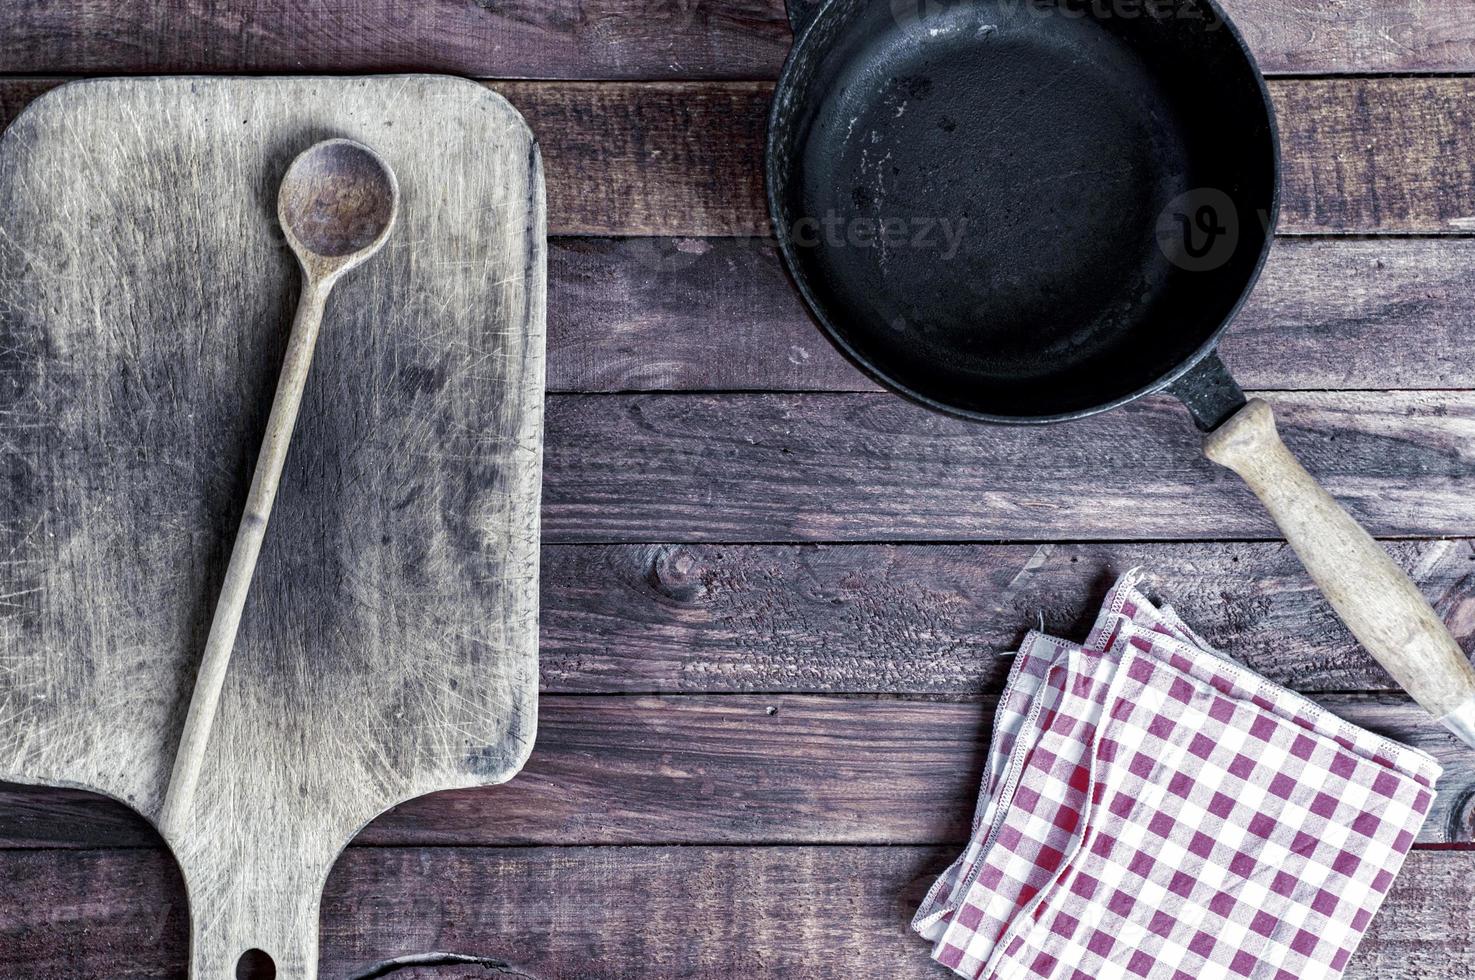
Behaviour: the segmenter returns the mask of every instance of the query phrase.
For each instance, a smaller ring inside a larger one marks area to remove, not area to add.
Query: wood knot
[[[708,591],[708,583],[705,568],[690,548],[680,545],[651,546],[648,557],[645,578],[648,585],[659,597],[683,604],[695,603],[704,599]]]

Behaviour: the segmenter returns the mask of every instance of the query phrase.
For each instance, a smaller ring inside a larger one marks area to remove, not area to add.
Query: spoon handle
[[[161,831],[167,838],[187,822],[237,632],[284,465],[309,370],[330,286],[306,275],[282,369],[246,503],[212,621],[158,822]]]

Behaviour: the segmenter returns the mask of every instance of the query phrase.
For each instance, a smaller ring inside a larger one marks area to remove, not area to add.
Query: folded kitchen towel
[[[998,709],[970,845],[931,888],[912,924],[933,945],[933,958],[966,978],[1016,979],[1308,980],[1339,977],[1386,894],[1432,804],[1440,766],[1432,757],[1354,726],[1228,659],[1197,636],[1169,607],[1158,608],[1141,593],[1131,572],[1113,588],[1084,646],[1032,632],[1021,645]]]

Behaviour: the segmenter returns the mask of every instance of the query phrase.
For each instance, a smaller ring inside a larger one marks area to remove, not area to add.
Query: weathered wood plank
[[[765,82],[677,83],[502,82],[494,86],[524,113],[541,143],[548,174],[549,231],[556,235],[710,236],[768,234],[762,196],[762,144],[771,85]],[[1293,234],[1382,233],[1468,233],[1475,230],[1475,78],[1414,78],[1288,79],[1272,82],[1285,158],[1281,230]],[[47,82],[27,79],[0,81],[0,109],[14,111]]]
[[[768,233],[761,163],[770,87],[763,83],[646,85],[502,83],[495,86],[524,112],[542,144],[548,165],[550,230],[563,234],[720,235]],[[1336,79],[1272,81],[1285,161],[1280,230],[1289,233],[1446,233],[1475,231],[1475,78]]]
[[[1461,0],[1437,0],[1433,3],[1403,2],[1344,3],[1321,0],[1284,0],[1278,3],[1259,0],[1222,0],[1222,5],[1241,30],[1264,71],[1278,73],[1469,71],[1475,63],[1475,8]]]
[[[988,426],[947,418],[885,394],[761,395],[586,395],[553,397],[549,403],[543,515],[544,542],[696,542],[1060,540],[1279,538],[1278,533],[1237,477],[1202,458],[1197,435],[1179,404],[1157,397],[1083,421],[1041,428]],[[1466,534],[1475,510],[1475,395],[1460,393],[1282,393],[1273,398],[1287,443],[1375,535],[1418,537]]]
[[[960,695],[997,691],[1008,666],[998,655],[1013,649],[1026,629],[1041,623],[1056,636],[1083,637],[1109,584],[1129,568],[1144,568],[1155,591],[1211,641],[1278,682],[1308,692],[1392,689],[1392,682],[1350,636],[1287,547],[1280,543],[1187,543],[1169,544],[736,546],[732,545],[555,546],[543,548],[541,687],[546,693],[719,692],[879,692]],[[1468,540],[1387,543],[1462,643],[1475,644],[1475,551]]]
[[[550,242],[549,388],[564,391],[698,390],[867,391],[877,387],[826,343],[802,307],[769,240],[757,238],[564,238]],[[1459,238],[1373,240],[1284,237],[1278,240],[1260,284],[1226,336],[1221,351],[1243,383],[1261,389],[1402,389],[1475,387],[1475,308],[1475,241]]]
[[[189,916],[183,883],[173,858],[160,849],[143,851],[49,852],[0,852],[0,974],[28,980],[62,980],[69,977],[107,977],[122,980],[156,980],[187,977]]]
[[[633,0],[514,0],[496,3],[441,0],[409,4],[380,0],[344,0],[286,5],[265,0],[235,0],[227,5],[194,0],[127,0],[99,6],[80,0],[9,4],[0,26],[0,62],[13,72],[107,73],[440,71],[482,77],[592,78],[774,78],[791,41],[781,0],[716,0],[654,5]],[[1464,0],[1385,0],[1372,4],[1326,4],[1324,0],[1226,0],[1225,7],[1243,30],[1265,71],[1298,73],[1460,71],[1475,70],[1475,15]]]
[[[343,909],[343,926],[329,926],[328,948],[355,968],[376,962],[389,934],[409,946],[401,916],[419,919],[413,938],[444,949],[451,942],[523,967],[535,977],[585,972],[593,962],[607,978],[710,976],[841,978],[865,976],[935,978],[938,970],[906,925],[923,891],[952,854],[929,849],[702,849],[696,850],[533,851],[488,870],[472,855],[396,852],[397,862],[370,855],[343,868],[330,884],[328,909]],[[1475,855],[1414,854],[1345,976],[1389,980],[1460,976],[1471,969],[1475,956],[1462,931],[1475,907],[1469,886]],[[374,898],[394,881],[424,873],[446,876],[450,884],[441,903],[424,910],[405,898],[388,904]]]
[[[364,843],[479,844],[493,827],[492,843],[562,844],[731,843],[924,844],[967,841],[992,716],[992,704],[788,696],[728,698],[554,699],[539,734],[540,744],[524,773],[501,789],[460,791],[414,801],[382,817],[358,839]],[[1475,841],[1475,756],[1407,700],[1394,695],[1329,695],[1317,699],[1345,719],[1436,754],[1445,766],[1437,801],[1419,839],[1432,843]]]
[[[1475,138],[1475,79],[1310,80],[1272,83],[1284,156],[1282,229],[1289,232],[1326,231],[1355,228],[1379,232],[1468,232],[1475,228],[1475,156],[1469,141]]]
[[[947,848],[741,847],[690,848],[350,849],[330,878],[323,906],[323,976],[335,980],[374,974],[387,962],[407,963],[388,977],[430,980],[596,976],[610,980],[691,977],[814,978],[888,977],[930,980],[940,973],[906,923],[930,881],[953,856]],[[0,968],[9,980],[107,977],[111,980],[183,980],[186,935],[184,897],[167,856],[155,851],[0,853]],[[1345,975],[1350,980],[1423,980],[1470,975],[1475,961],[1466,933],[1475,909],[1475,853],[1415,852],[1410,858]],[[488,961],[433,966],[452,957],[427,955],[428,965],[410,966],[407,955],[437,953]]]
[[[654,698],[544,696],[537,747],[523,773],[499,789],[444,792],[402,805],[368,826],[356,843],[378,845],[886,844],[958,843],[966,840],[993,713],[993,699],[959,702],[776,695]],[[1475,758],[1407,700],[1395,695],[1326,695],[1318,699],[1344,718],[1436,753],[1446,767],[1435,809],[1419,838],[1431,844],[1475,840]],[[149,828],[95,797],[9,786],[0,795],[0,847],[150,846],[157,840]]]
[[[640,0],[435,0],[326,0],[311,4],[282,3],[277,0],[124,0],[102,5],[83,0],[9,3],[0,19],[0,63],[7,72],[88,74],[193,73],[443,72],[474,77],[580,79],[703,78],[774,78],[792,38],[781,0],[697,0],[680,3],[651,3]]]
[[[576,235],[760,235],[769,233],[763,199],[762,150],[772,86],[767,82],[630,84],[505,82],[492,85],[522,112],[539,140],[548,174],[549,233]]]

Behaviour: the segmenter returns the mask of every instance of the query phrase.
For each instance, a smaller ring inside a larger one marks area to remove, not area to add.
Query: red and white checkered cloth
[[[1196,635],[1167,607],[1157,608],[1135,588],[1131,573],[1113,589],[1084,647],[1032,632],[1021,646],[998,711],[970,846],[931,888],[912,925],[934,944],[933,958],[969,978],[1075,980],[1207,980],[1213,978],[1300,980],[1340,977],[1431,807],[1440,767],[1432,757],[1358,728],[1225,658]]]

